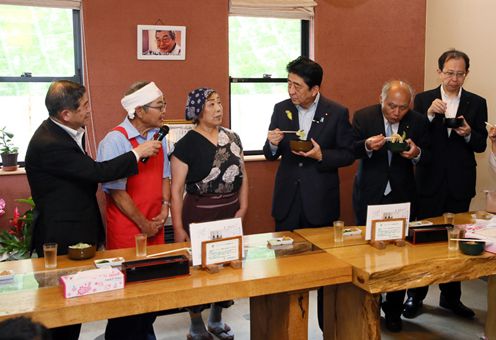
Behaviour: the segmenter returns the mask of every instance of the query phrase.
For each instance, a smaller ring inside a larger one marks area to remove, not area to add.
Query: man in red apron
[[[164,234],[163,227],[169,213],[170,197],[170,166],[168,158],[166,141],[163,140],[162,148],[157,155],[138,163],[139,174],[111,182],[104,183],[102,187],[106,194],[107,249],[126,248],[135,247],[135,235],[141,233],[148,235],[148,244],[164,244]],[[152,82],[140,82],[132,85],[121,102],[128,114],[124,121],[107,134],[99,145],[97,159],[103,161],[110,159],[148,140],[155,139],[159,127],[163,125],[166,105],[161,90]],[[154,339],[153,328],[154,315],[144,314],[141,315],[119,318],[109,320],[105,335],[106,339]]]

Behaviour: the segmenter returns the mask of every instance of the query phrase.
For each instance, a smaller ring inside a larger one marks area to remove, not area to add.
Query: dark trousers
[[[76,325],[71,325],[53,328],[49,329],[49,331],[51,335],[52,340],[78,340],[80,333],[81,328],[81,324],[74,324]]]
[[[445,188],[434,195],[429,197],[419,196],[417,203],[417,218],[422,219],[439,216],[446,212],[459,213],[470,211],[469,210],[471,198],[457,199],[450,195],[447,188]],[[461,296],[461,283],[458,281],[440,284],[438,285],[444,298],[449,302],[456,302],[460,300]],[[428,286],[410,289],[406,292],[408,296],[418,301],[422,301],[426,296],[428,291]]]
[[[147,313],[145,314],[135,315],[111,319],[108,320],[105,332],[105,340],[154,340],[156,339],[153,328],[153,323],[156,318],[156,313]]]
[[[328,226],[332,224],[332,220],[328,223],[323,225],[316,225],[309,222],[305,214],[299,186],[298,186],[297,190],[287,214],[283,219],[274,221],[276,222],[275,231],[293,231],[294,229],[305,228],[312,228]]]

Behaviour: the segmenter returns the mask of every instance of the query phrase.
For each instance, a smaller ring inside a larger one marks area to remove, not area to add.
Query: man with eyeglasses
[[[156,30],[155,33],[155,39],[158,51],[150,50],[144,54],[151,55],[181,55],[181,47],[176,41],[176,32],[172,30]]]
[[[485,99],[462,88],[469,71],[469,57],[463,52],[453,49],[443,53],[438,60],[438,73],[441,84],[438,88],[420,93],[414,99],[414,109],[426,115],[430,122],[430,134],[432,146],[432,163],[427,167],[419,168],[416,174],[417,190],[418,195],[417,206],[417,218],[422,219],[441,215],[446,212],[458,213],[469,211],[471,199],[475,196],[476,174],[476,162],[474,153],[481,153],[485,151],[486,147],[487,132],[485,126],[487,119],[487,105]],[[471,319],[476,314],[460,301],[461,293],[460,281],[440,284],[441,294],[439,303],[441,307],[448,309],[460,316]],[[403,314],[407,318],[414,318],[419,312],[422,306],[422,301],[427,294],[428,286],[408,290],[408,296]],[[455,117],[459,119],[460,126],[448,127],[446,122]]]
[[[163,139],[161,149],[158,154],[138,163],[139,173],[133,176],[101,184],[107,198],[106,211],[107,237],[107,249],[129,248],[135,246],[135,235],[141,233],[148,235],[148,244],[164,244],[163,226],[168,216],[171,196],[170,187],[170,165],[167,155],[167,142]],[[132,85],[120,102],[128,114],[123,122],[106,135],[99,145],[97,159],[103,161],[113,158],[140,144],[153,139],[165,120],[165,113],[166,105],[161,90],[152,82],[139,82]],[[152,314],[143,314],[109,320],[105,334],[105,339],[154,339],[153,322],[156,317]]]
[[[384,84],[380,96],[380,104],[369,106],[358,111],[353,115],[354,151],[355,156],[360,162],[355,178],[353,190],[353,204],[357,225],[366,225],[367,205],[390,204],[408,202],[413,202],[415,197],[415,191],[414,168],[419,168],[429,161],[429,155],[428,120],[421,114],[411,110],[413,91],[410,85],[403,81],[395,80]],[[401,331],[402,325],[401,316],[405,291],[388,292],[382,307],[385,313],[386,327],[393,332]],[[394,153],[387,148],[386,143],[394,134],[404,136],[404,141],[407,145],[402,152]]]

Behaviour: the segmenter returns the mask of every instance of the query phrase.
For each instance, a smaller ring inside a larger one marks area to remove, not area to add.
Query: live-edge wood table
[[[57,285],[59,276],[69,273],[92,268],[95,259],[122,256],[127,260],[135,259],[134,248],[97,252],[96,258],[80,261],[73,261],[64,256],[59,256],[57,270],[45,270],[43,259],[32,259],[0,263],[0,270],[13,269],[17,274],[34,273],[36,279],[40,284],[40,288],[0,293],[0,320],[16,316],[24,315],[41,322],[50,328],[60,326],[189,306],[232,299],[250,298],[250,333],[252,339],[307,339],[308,329],[308,291],[318,287],[351,282],[351,266],[321,250],[312,250],[312,244],[295,234],[287,232],[245,236],[244,241],[246,252],[246,258],[241,269],[225,267],[215,274],[211,274],[196,268],[191,268],[191,274],[187,276],[127,284],[124,289],[67,299],[62,296],[61,288]],[[274,237],[279,237],[284,235],[292,237],[296,243],[291,247],[280,247],[272,249],[267,248],[267,239]],[[189,246],[185,243],[179,243],[148,247],[148,254]]]
[[[324,339],[380,339],[380,317],[378,293],[394,291],[454,281],[470,280],[489,275],[488,288],[488,309],[485,330],[486,338],[490,340],[496,339],[496,268],[496,254],[486,252],[479,256],[468,256],[456,251],[449,251],[446,242],[429,243],[413,245],[409,243],[403,247],[388,245],[384,250],[379,250],[369,245],[364,239],[365,230],[362,226],[362,235],[346,236],[343,244],[334,244],[333,229],[329,227],[294,230],[321,250],[322,249],[352,266],[352,283],[346,283],[325,288],[325,305],[331,307],[324,317],[325,322]],[[455,224],[470,223],[471,218],[469,213],[455,215]],[[428,219],[437,224],[443,223],[442,218]]]

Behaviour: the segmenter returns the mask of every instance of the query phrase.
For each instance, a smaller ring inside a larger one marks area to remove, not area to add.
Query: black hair
[[[286,68],[288,73],[293,73],[301,77],[310,89],[314,86],[320,86],[322,81],[323,76],[323,72],[322,68],[319,64],[304,56],[301,56],[296,59],[288,63]]]
[[[41,323],[35,322],[30,319],[22,316],[4,320],[0,324],[0,340],[51,340],[52,338],[47,328]]]
[[[80,104],[80,100],[86,92],[86,88],[82,85],[78,83],[67,80],[53,81],[48,90],[45,100],[45,104],[49,114],[48,116],[57,117],[59,113],[66,109],[71,110],[77,110]]]
[[[443,70],[445,63],[451,59],[454,59],[463,58],[465,62],[465,70],[468,71],[469,69],[470,64],[470,60],[467,54],[461,51],[459,51],[453,48],[445,52],[439,57],[438,62],[438,66],[439,70]]]

